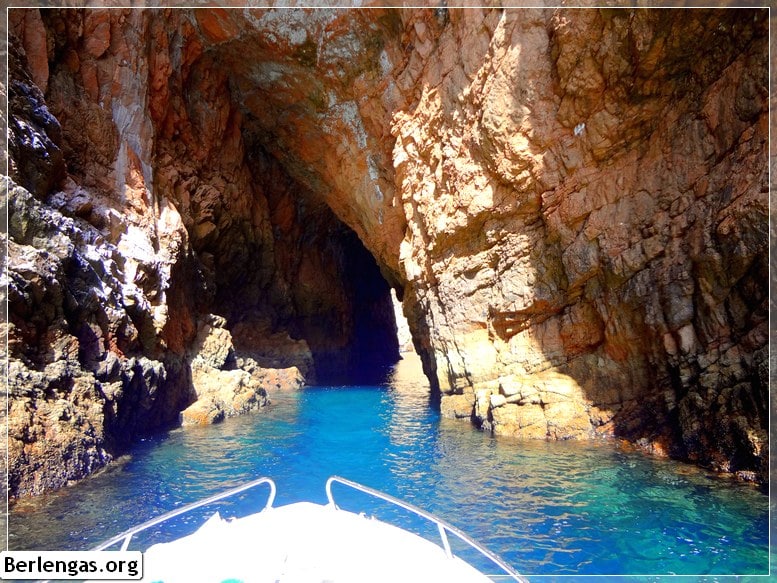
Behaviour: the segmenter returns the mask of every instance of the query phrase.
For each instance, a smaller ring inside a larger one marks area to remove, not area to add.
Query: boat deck
[[[273,508],[243,518],[227,521],[216,514],[195,533],[172,542],[154,545],[144,555],[144,581],[169,583],[205,581],[238,583],[328,583],[403,582],[483,583],[493,581],[457,557],[448,558],[443,548],[427,540],[389,524],[328,505],[301,502]]]

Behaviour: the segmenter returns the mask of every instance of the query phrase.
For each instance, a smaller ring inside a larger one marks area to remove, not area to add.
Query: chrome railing
[[[159,516],[130,529],[114,537],[90,550],[101,551],[113,546],[122,541],[121,551],[127,550],[131,540],[134,535],[182,514],[235,495],[250,489],[264,483],[268,484],[270,488],[270,493],[264,509],[271,508],[275,498],[276,490],[276,486],[271,478],[263,477],[237,487],[184,506]]]
[[[332,492],[332,484],[338,483],[393,504],[434,523],[437,527],[442,541],[443,550],[449,559],[454,558],[448,538],[448,533],[453,534],[503,570],[506,575],[489,575],[491,579],[506,578],[523,583],[529,582],[499,556],[486,548],[454,526],[428,512],[385,493],[338,476],[331,476],[326,483],[326,493],[328,502],[332,507],[337,508]],[[104,542],[91,550],[102,551],[121,543],[120,550],[126,551],[134,535],[190,511],[236,495],[262,484],[268,484],[270,491],[264,509],[272,508],[276,493],[276,486],[271,478],[262,477],[242,485],[168,512],[123,532]]]
[[[486,548],[454,526],[439,518],[409,503],[377,490],[338,476],[331,476],[326,483],[326,493],[329,504],[337,508],[332,492],[332,484],[336,482],[391,503],[430,521],[437,526],[442,542],[443,549],[446,555],[450,559],[454,558],[447,535],[448,531],[473,548],[503,570],[510,579],[522,583],[528,583],[528,580],[523,577],[499,556]]]

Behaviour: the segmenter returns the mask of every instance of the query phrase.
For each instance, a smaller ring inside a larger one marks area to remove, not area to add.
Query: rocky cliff
[[[172,422],[211,420],[262,405],[269,378],[281,385],[363,378],[396,358],[397,346],[389,289],[395,288],[444,414],[464,418],[493,433],[544,439],[622,437],[651,450],[764,481],[767,468],[768,366],[768,26],[766,10],[364,9],[211,9],[13,9],[9,12],[11,173],[8,267],[11,412],[9,419],[11,488],[15,494],[39,492],[87,474],[138,435]]]

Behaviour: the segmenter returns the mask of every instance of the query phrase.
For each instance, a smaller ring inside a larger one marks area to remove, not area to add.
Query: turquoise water
[[[460,422],[443,419],[429,405],[426,385],[401,374],[383,387],[323,387],[273,395],[273,405],[260,413],[233,419],[212,427],[180,429],[141,442],[127,457],[103,473],[56,494],[16,505],[10,515],[10,549],[85,549],[145,519],[261,475],[271,476],[278,485],[277,505],[300,500],[325,501],[324,482],[335,473],[399,497],[439,515],[483,543],[525,574],[544,575],[542,581],[554,580],[554,575],[642,575],[665,574],[756,575],[768,572],[768,497],[750,487],[721,479],[696,468],[627,451],[610,442],[519,442],[487,436]],[[246,513],[263,504],[264,490],[232,505],[221,513]],[[341,488],[334,491],[346,509],[367,502]],[[378,515],[393,514],[393,510],[374,505],[367,510]],[[416,531],[425,528],[408,517],[397,516]],[[175,527],[192,530],[201,516]]]

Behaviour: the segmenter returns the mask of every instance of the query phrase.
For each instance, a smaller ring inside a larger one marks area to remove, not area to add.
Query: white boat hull
[[[410,583],[414,582],[485,583],[491,580],[460,559],[447,557],[442,547],[414,534],[383,522],[327,505],[301,502],[267,509],[259,513],[230,521],[222,520],[217,513],[195,533],[172,542],[153,545],[144,554],[144,581],[170,583],[223,582],[238,583],[362,583],[373,582]]]

